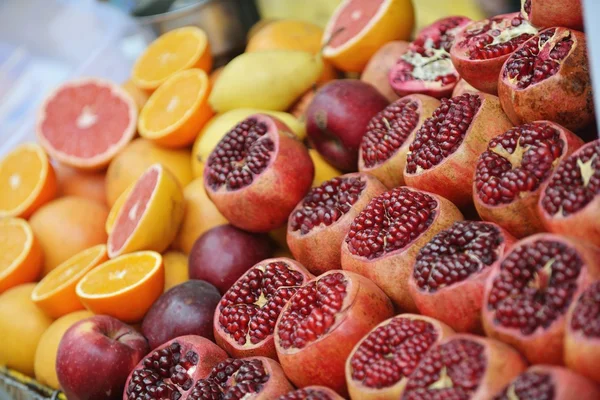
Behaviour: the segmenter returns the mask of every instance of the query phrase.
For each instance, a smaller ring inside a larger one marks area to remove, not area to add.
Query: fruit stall
[[[328,400],[349,399],[600,400],[600,146],[594,98],[600,87],[600,4],[592,0],[453,1],[421,0],[8,0],[0,4],[0,399],[71,400],[203,399]]]

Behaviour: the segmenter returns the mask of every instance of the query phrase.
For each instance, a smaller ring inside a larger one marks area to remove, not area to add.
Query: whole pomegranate
[[[543,30],[528,40],[507,59],[501,70],[498,83],[498,93],[502,107],[509,118],[516,125],[539,120],[550,120],[574,131],[584,128],[594,120],[594,110],[592,90],[590,79],[585,35],[581,32],[564,28],[558,27]]]
[[[326,387],[322,386],[308,386],[294,391],[293,391],[279,397],[277,400],[342,400],[344,399],[332,390]]]
[[[542,189],[538,206],[539,214],[544,225],[549,231],[574,237],[585,240],[600,246],[600,186],[600,139],[586,144],[560,163],[544,188]]]
[[[217,344],[232,356],[237,358],[253,356],[261,356],[277,359],[273,336],[276,320],[285,304],[298,289],[313,277],[302,265],[288,258],[272,258],[260,262],[252,267],[226,292],[216,308],[214,316],[214,334]]]
[[[415,132],[419,130],[425,120],[431,116],[433,112],[440,104],[439,100],[428,96],[415,94],[403,97],[388,106],[373,117],[367,126],[366,132],[361,141],[358,165],[359,171],[368,173],[376,177],[385,185],[390,188],[404,185],[403,173],[405,166],[409,145],[413,141]]]
[[[375,197],[354,220],[342,245],[341,263],[344,270],[355,272],[368,278],[377,284],[392,300],[396,306],[405,311],[416,311],[416,306],[408,290],[408,282],[417,253],[438,232],[449,227],[456,221],[463,219],[462,214],[451,202],[439,196],[407,187],[398,187]]]
[[[582,0],[521,0],[522,6],[522,14],[531,21],[532,24],[539,27],[552,27],[561,26],[571,28],[577,30],[582,31],[584,26],[583,19],[582,4]]]
[[[506,253],[516,240],[511,234],[493,223],[476,221],[460,221],[435,235],[417,254],[408,285],[410,293],[420,313],[440,320],[458,332],[481,332],[481,314],[485,284],[491,270],[491,265]]]
[[[317,275],[332,269],[340,269],[341,245],[354,219],[370,201],[374,197],[384,192],[387,188],[373,176],[361,173],[355,173],[339,176],[327,181],[315,188],[311,189],[304,199],[300,202],[290,216],[288,221],[287,238],[288,247],[296,260],[305,265],[308,270]]]
[[[512,52],[528,39],[537,34],[538,30],[533,26],[519,13],[512,13],[492,17],[481,21],[472,22],[464,27],[457,35],[449,52],[454,66],[462,78],[480,91],[492,94],[497,94],[498,79],[502,66]]]
[[[290,212],[311,187],[314,174],[314,165],[305,146],[299,141],[287,126],[274,117],[262,114],[256,114],[247,118],[228,132],[211,153],[206,162],[204,172],[204,181],[207,194],[229,222],[242,229],[255,232],[267,232],[284,224]]]
[[[584,143],[580,138],[568,130],[559,125],[549,121],[536,121],[513,128],[491,140],[486,150],[478,159],[475,174],[473,192],[473,200],[478,213],[484,220],[495,222],[519,238],[545,230],[538,211],[538,203],[541,187],[548,179],[558,164]]]
[[[563,345],[567,310],[576,297],[588,286],[591,278],[599,270],[600,254],[597,248],[568,238],[550,234],[537,234],[517,242],[494,266],[486,285],[482,318],[484,329],[487,335],[498,339],[510,344],[523,353],[531,363],[563,364]]]
[[[473,180],[477,158],[486,150],[487,143],[493,138],[508,130],[512,125],[502,110],[497,96],[481,93],[465,93],[458,97],[443,99],[440,105],[415,134],[415,138],[410,145],[404,175],[405,182],[409,186],[441,195],[460,207],[468,205],[472,202]]]
[[[350,396],[353,400],[366,399],[399,399],[406,384],[408,377],[416,367],[422,358],[432,347],[453,334],[452,328],[434,319],[414,314],[401,314],[383,322],[368,333],[355,347],[346,362],[346,379]]]
[[[333,389],[341,395],[345,395],[347,391],[345,380],[344,364],[354,345],[376,325],[393,315],[393,307],[386,295],[371,281],[359,275],[345,271],[333,270],[315,278],[299,288],[284,307],[277,321],[275,331],[275,344],[278,357],[285,373],[298,388],[310,385],[322,385]]]

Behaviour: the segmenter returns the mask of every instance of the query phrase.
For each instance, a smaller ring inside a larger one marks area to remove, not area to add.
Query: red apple
[[[111,316],[97,315],[78,322],[68,329],[61,340],[58,349],[56,363],[56,370],[59,382],[68,399],[73,400],[93,399],[98,400],[121,399],[128,375],[141,359],[149,350],[148,344],[145,338],[132,327]]]

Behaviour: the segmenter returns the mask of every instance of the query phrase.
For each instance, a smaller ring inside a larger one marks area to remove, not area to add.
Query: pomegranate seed
[[[554,384],[550,375],[545,373],[529,371],[521,374],[501,393],[495,396],[493,400],[510,400],[514,399],[525,400],[531,400],[554,399],[555,393]]]
[[[571,329],[578,332],[582,332],[588,338],[600,338],[600,282],[595,282],[584,292],[578,300],[571,318]]]

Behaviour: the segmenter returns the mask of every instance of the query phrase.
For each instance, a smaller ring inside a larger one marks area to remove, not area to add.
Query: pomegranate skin
[[[359,178],[366,184],[358,199],[347,212],[341,218],[329,225],[320,224],[314,227],[306,234],[302,234],[300,230],[294,230],[292,224],[293,215],[304,206],[304,199],[299,203],[291,214],[288,220],[287,239],[287,244],[294,258],[304,265],[312,274],[319,275],[332,269],[341,269],[341,246],[353,220],[370,201],[374,197],[384,192],[388,189],[376,178],[367,174],[359,173],[353,173],[340,176],[340,178]]]
[[[498,82],[498,95],[504,111],[513,124],[517,125],[538,120],[549,120],[559,124],[573,131],[579,131],[594,121],[594,115],[593,94],[591,85],[585,35],[581,32],[559,27],[546,29],[527,41],[508,58],[502,68]],[[521,68],[521,64],[532,62],[528,60],[523,60],[524,56],[530,58],[541,59],[539,55],[532,56],[529,48],[539,48],[539,43],[535,42],[541,37],[551,36],[543,49],[538,51],[546,58],[550,58],[548,54],[552,50],[547,46],[556,44],[569,35],[574,44],[564,58],[558,61],[559,67],[555,74],[521,89],[514,83],[519,81],[519,76],[511,77],[508,72],[515,68]]]
[[[347,239],[342,243],[341,259],[342,269],[359,274],[369,279],[379,286],[399,309],[408,312],[416,312],[417,308],[408,288],[408,282],[411,275],[414,262],[419,251],[438,232],[449,227],[456,221],[463,220],[463,216],[456,206],[446,199],[435,194],[406,187],[396,188],[429,195],[437,201],[436,213],[433,221],[426,230],[402,248],[372,259],[354,254],[350,251]]]
[[[480,217],[484,220],[494,222],[502,227],[518,238],[522,238],[537,233],[546,231],[539,212],[538,203],[544,183],[547,182],[550,176],[546,177],[534,191],[520,191],[510,203],[506,203],[495,205],[486,204],[482,199],[477,188],[477,177],[480,165],[487,152],[479,157],[473,185],[473,202]],[[560,139],[563,144],[563,149],[562,153],[552,164],[554,169],[563,159],[569,156],[576,150],[583,145],[583,141],[573,133],[567,129],[550,121],[534,121],[533,124],[545,124],[555,129],[560,132]],[[494,151],[489,144],[488,151]],[[525,158],[523,153],[519,162]]]
[[[496,96],[483,93],[468,93],[461,96],[477,96],[481,101],[481,105],[472,120],[459,146],[439,163],[427,169],[416,169],[414,173],[409,172],[409,157],[404,173],[404,179],[407,185],[422,190],[434,193],[446,198],[459,207],[464,207],[472,202],[473,191],[472,187],[477,158],[486,150],[487,144],[492,138],[499,135],[509,129],[513,125],[504,113]],[[421,130],[417,132],[408,154],[414,151],[415,142],[420,138],[420,132],[423,131],[428,122],[426,120]],[[434,117],[430,117],[432,123]],[[444,107],[444,100],[441,107]]]
[[[546,364],[559,365],[563,364],[563,351],[567,312],[560,314],[546,327],[538,326],[531,334],[523,334],[520,329],[502,326],[498,323],[495,310],[490,308],[490,294],[495,280],[501,273],[500,267],[503,262],[510,254],[510,252],[495,263],[486,284],[484,299],[484,306],[482,310],[482,319],[484,330],[487,336],[500,340],[511,345],[521,352],[530,363],[537,364]],[[572,302],[587,288],[594,276],[597,276],[599,255],[598,249],[585,243],[577,242],[567,237],[543,233],[531,236],[516,243],[510,251],[514,251],[522,246],[530,244],[537,241],[546,240],[563,244],[575,250],[582,261],[582,266],[578,277],[575,282],[576,288],[572,296]]]
[[[409,291],[420,313],[445,323],[457,332],[471,332],[482,333],[481,314],[486,282],[492,270],[490,265],[471,275],[459,282],[453,283],[434,292],[430,292],[420,289],[416,282],[414,274],[411,274],[409,281]],[[502,241],[494,251],[499,259],[512,247],[516,240],[510,233],[495,224],[486,222],[478,222],[496,228]]]
[[[266,169],[257,175],[253,175],[252,182],[235,190],[230,190],[223,184],[215,189],[210,183],[210,178],[213,173],[211,164],[214,157],[218,158],[219,144],[208,158],[204,172],[205,187],[208,195],[219,210],[233,226],[252,232],[268,232],[283,225],[287,220],[288,215],[298,202],[306,193],[310,189],[314,175],[314,166],[307,149],[296,137],[284,123],[273,117],[262,114],[256,114],[249,117],[244,121],[255,119],[257,124],[264,123],[267,127],[267,133],[273,142],[275,147],[271,154],[271,158]],[[220,143],[224,142],[229,134]]]
[[[522,0],[522,13],[536,26],[545,28],[548,27],[562,26],[582,31],[584,27],[583,19],[582,0]]]
[[[389,71],[395,64],[397,59],[407,51],[410,43],[398,40],[389,42],[382,46],[371,58],[361,74],[360,80],[372,85],[391,102],[396,101],[399,97],[390,86],[388,78]]]
[[[347,281],[347,292],[340,311],[336,313],[334,325],[325,334],[300,349],[292,347],[286,349],[282,346],[280,333],[282,328],[282,319],[292,303],[295,296],[299,296],[300,292],[296,293],[283,309],[277,321],[275,331],[275,344],[278,357],[285,373],[295,386],[300,388],[312,385],[319,385],[329,387],[342,396],[347,396],[347,389],[345,379],[345,362],[355,344],[377,324],[393,315],[393,307],[388,297],[374,283],[363,277],[348,271],[332,270],[307,283],[315,282],[334,274],[343,274]]]

